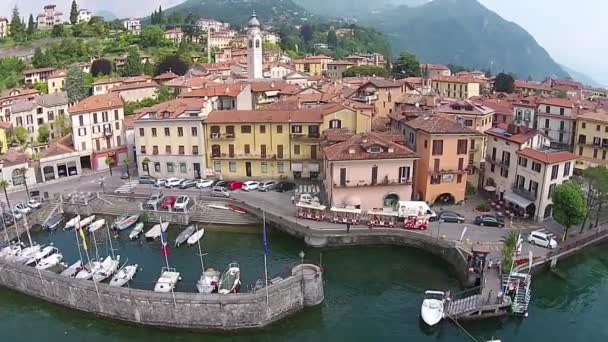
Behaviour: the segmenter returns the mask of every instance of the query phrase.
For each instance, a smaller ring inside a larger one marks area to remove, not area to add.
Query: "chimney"
[[[517,125],[512,123],[508,125],[507,132],[514,135],[517,134],[519,134],[520,130],[520,127]]]

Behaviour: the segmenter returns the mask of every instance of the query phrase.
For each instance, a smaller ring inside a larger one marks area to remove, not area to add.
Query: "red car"
[[[237,190],[242,188],[244,184],[243,182],[239,181],[230,181],[228,185],[228,189],[231,190]]]
[[[177,197],[175,196],[166,196],[161,205],[162,208],[167,209],[172,208],[176,201]]]

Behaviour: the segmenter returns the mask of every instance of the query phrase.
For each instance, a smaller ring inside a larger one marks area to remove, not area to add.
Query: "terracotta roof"
[[[470,100],[459,100],[449,103],[441,105],[436,108],[436,112],[441,113],[453,114],[472,115],[486,116],[494,113],[496,111],[494,109],[487,107],[479,103],[474,102]]]
[[[435,70],[451,70],[446,65],[436,64],[420,64],[420,68],[422,69]]]
[[[209,124],[218,123],[226,124],[231,123],[289,123],[319,123],[323,122],[323,117],[322,112],[316,109],[300,109],[298,110],[236,110],[212,111],[205,120],[205,123]]]
[[[57,69],[50,67],[45,67],[47,68],[30,69],[24,70],[23,73],[25,75],[33,74],[36,73],[51,72]]]
[[[0,129],[10,129],[12,127],[12,123],[10,122],[4,121],[0,121]]]
[[[535,135],[540,134],[539,132],[528,128],[524,126],[511,125],[504,123],[490,129],[485,132],[486,134],[517,143],[522,144],[526,142],[535,136]]]
[[[125,127],[125,128],[129,129],[134,127],[134,123],[139,117],[140,116],[135,114],[133,115],[128,115],[124,117],[123,123]],[[141,113],[141,111],[138,111],[138,113]]]
[[[370,84],[378,88],[394,88],[401,87],[401,84],[398,83],[394,81],[386,79],[381,79],[375,78],[377,79],[372,79],[364,83],[360,86],[360,88],[364,87]]]
[[[414,129],[423,131],[432,134],[463,134],[478,135],[482,134],[475,130],[471,129],[456,121],[441,115],[432,115],[428,116],[422,116],[406,122],[404,124]]]
[[[153,78],[155,80],[159,80],[163,81],[175,79],[175,78],[179,77],[179,76],[171,71],[169,71],[164,73],[163,73]]]
[[[424,79],[421,77],[408,77],[406,78],[400,80],[400,81],[410,83],[408,84],[417,85],[422,85]]]
[[[352,135],[346,140],[324,148],[324,152],[326,160],[334,161],[345,160],[366,160],[389,159],[418,158],[417,154],[403,145],[394,142],[394,138],[393,134],[376,132],[370,132],[368,133]],[[377,147],[381,147],[383,151],[378,153],[369,152],[371,147]]]
[[[99,95],[88,97],[82,100],[74,105],[68,110],[71,115],[90,112],[101,111],[99,110],[119,108],[124,106],[124,102],[117,93],[109,93],[107,94]]]
[[[200,113],[205,106],[205,101],[197,98],[179,98],[148,107],[138,110],[138,117],[134,120],[137,121],[143,118],[160,120],[165,119],[175,119],[187,112]]]
[[[539,82],[534,81],[516,80],[515,79],[514,86],[515,88],[532,89],[548,91],[551,91],[551,87],[548,86]]]
[[[484,80],[471,77],[446,76],[434,76],[436,77],[432,77],[432,81],[442,82],[459,83],[467,84],[470,83],[482,83],[486,82]]]
[[[258,81],[254,82],[250,82],[252,92],[260,92],[271,91],[275,90],[280,92],[291,93],[295,93],[301,89],[298,86],[281,81]]]
[[[535,150],[530,148],[526,148],[517,152],[521,156],[522,156],[542,162],[546,164],[552,164],[579,159],[576,155],[570,152],[564,151],[545,151]]]
[[[106,79],[101,79],[94,82],[93,85],[101,85],[117,83],[122,83],[124,79],[120,78],[104,78]]]
[[[327,63],[329,64],[327,65],[354,65],[355,63],[347,61],[341,60],[335,60]]]
[[[29,159],[27,155],[20,149],[16,149],[10,148],[6,153],[0,156],[0,160],[4,167],[18,165],[27,163]]]
[[[540,105],[546,105],[564,107],[573,108],[575,103],[571,100],[569,99],[557,98],[538,98],[540,99],[536,102]]]
[[[246,85],[242,84],[205,84],[205,86],[201,88],[195,89],[180,96],[186,98],[199,98],[219,96],[223,96],[236,97],[242,92]]]
[[[31,97],[35,96],[39,94],[39,91],[35,89],[21,88],[12,88],[14,89],[9,89],[1,93],[0,94],[0,104],[5,101],[17,99],[23,97]]]
[[[481,102],[484,107],[487,107],[492,109],[496,112],[500,114],[511,115],[513,115],[513,102],[505,100],[495,99],[482,99]]]
[[[171,80],[164,83],[164,85],[171,87],[182,87],[184,88],[201,87],[210,81],[203,77],[191,77],[187,78],[184,76],[179,77]]]
[[[578,116],[578,119],[608,123],[608,110],[603,108],[599,108],[599,109],[580,113]]]
[[[113,87],[110,91],[111,92],[117,92],[136,89],[151,88],[158,88],[158,84],[157,84],[153,82],[139,82],[137,83],[125,83],[118,86]]]
[[[70,133],[65,136],[58,139],[50,143],[49,147],[42,152],[41,158],[61,155],[75,152],[73,144],[72,134]]]
[[[66,70],[60,69],[59,70],[55,70],[48,78],[50,79],[55,78],[60,78],[67,77],[67,73]]]

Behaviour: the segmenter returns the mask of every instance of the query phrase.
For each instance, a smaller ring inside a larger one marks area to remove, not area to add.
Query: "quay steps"
[[[445,315],[450,317],[457,318],[466,314],[474,312],[478,310],[480,306],[480,295],[473,295],[465,298],[452,301],[449,303],[445,312]]]

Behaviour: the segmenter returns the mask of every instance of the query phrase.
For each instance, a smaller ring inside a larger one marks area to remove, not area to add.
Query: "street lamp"
[[[441,229],[441,223],[445,221],[443,219],[439,219],[438,222],[438,230],[437,234],[436,241],[438,241],[440,235]]]
[[[103,177],[100,177],[100,179],[99,183],[102,190],[102,193],[106,194],[105,193],[105,187],[104,189],[105,181],[105,177],[101,176]]]
[[[303,262],[305,255],[304,251],[300,251],[299,254],[299,256],[301,260],[301,265],[303,265]]]

